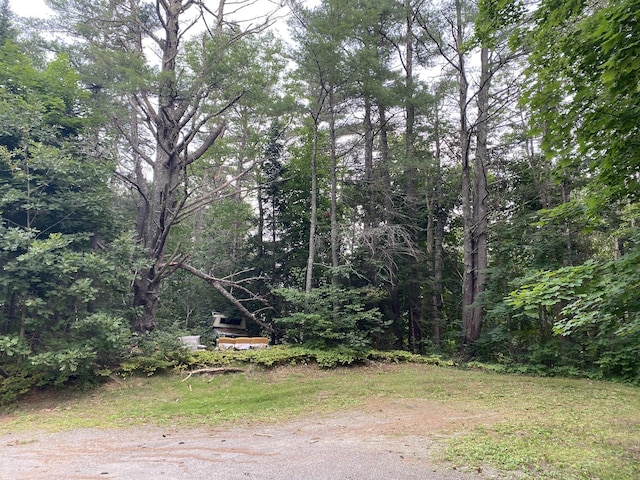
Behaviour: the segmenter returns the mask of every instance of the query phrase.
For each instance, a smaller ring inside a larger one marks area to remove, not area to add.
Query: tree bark
[[[476,126],[476,148],[472,176],[468,156],[463,173],[463,190],[464,200],[463,213],[465,218],[464,225],[465,234],[464,247],[465,266],[463,284],[463,345],[471,346],[479,339],[484,315],[484,308],[482,304],[482,296],[486,286],[488,259],[488,228],[487,217],[488,213],[487,164],[488,149],[487,142],[489,123],[489,97],[491,81],[491,74],[488,47],[482,47],[480,53],[481,66],[480,85],[477,93],[478,115]]]
[[[407,99],[405,101],[405,139],[406,175],[407,180],[406,197],[407,211],[411,222],[416,222],[418,217],[418,198],[416,181],[417,175],[415,152],[415,121],[416,113],[414,93],[415,81],[413,72],[414,54],[414,13],[410,0],[406,0],[405,8],[406,10],[405,81]],[[417,262],[412,262],[409,268],[409,277],[407,285],[407,293],[409,328],[409,348],[415,352],[422,350],[422,317],[419,280],[420,276]],[[414,238],[419,234],[416,230]]]
[[[305,283],[305,292],[310,295],[313,285],[313,270],[315,259],[315,249],[317,222],[317,158],[319,146],[319,132],[318,117],[314,117],[313,122],[313,133],[311,163],[311,202],[310,223],[308,253],[307,264]]]
[[[340,278],[339,279],[338,267],[340,266],[339,251],[339,228],[337,216],[338,183],[337,172],[337,142],[335,112],[335,99],[333,89],[329,93],[329,123],[330,145],[331,181],[330,206],[330,242],[332,265],[332,272],[331,277],[333,286],[338,287]]]
[[[436,148],[435,153],[435,173],[433,181],[433,197],[430,216],[433,223],[430,227],[432,238],[427,244],[432,248],[431,257],[432,264],[431,268],[432,274],[431,311],[431,339],[436,346],[441,344],[443,329],[443,320],[442,316],[443,304],[443,250],[445,221],[442,196],[441,142],[440,131],[439,108],[436,104],[435,113],[435,128],[434,132]]]
[[[487,176],[488,147],[487,143],[489,124],[489,93],[491,81],[489,57],[489,51],[487,47],[483,47],[480,52],[481,58],[481,66],[480,87],[477,98],[478,104],[478,118],[476,128],[476,149],[474,163],[474,178],[473,223],[472,232],[473,238],[474,274],[474,282],[473,303],[470,307],[473,313],[467,342],[476,342],[479,338],[484,317],[483,294],[486,286],[488,259],[488,199]]]
[[[374,129],[373,128],[371,99],[365,94],[364,103],[364,118],[363,122],[364,132],[364,177],[366,197],[365,202],[365,223],[367,227],[371,227],[376,224],[375,211],[376,197],[373,174]]]
[[[458,60],[458,103],[460,119],[459,130],[459,141],[462,173],[461,184],[461,197],[463,221],[463,266],[462,299],[462,341],[464,346],[473,341],[475,334],[473,304],[474,300],[475,284],[474,248],[473,239],[473,215],[472,204],[470,148],[470,134],[467,117],[468,93],[468,83],[463,45],[464,38],[462,12],[462,0],[456,0],[456,48]]]
[[[387,108],[383,105],[379,103],[378,107],[380,127],[380,170],[384,210],[383,215],[384,222],[389,228],[395,221],[395,214],[391,190],[390,153],[388,134],[389,129],[387,117]],[[392,319],[392,328],[394,332],[401,332],[403,328],[400,324],[401,322],[401,309],[398,274],[398,267],[391,246],[387,245],[388,252],[385,256],[389,278],[390,290],[390,315]],[[393,346],[396,348],[403,348],[402,339],[399,334]]]
[[[164,260],[166,242],[177,212],[177,188],[180,183],[180,174],[184,167],[181,161],[178,145],[181,129],[176,113],[177,84],[176,79],[176,61],[179,51],[179,25],[182,2],[178,0],[160,2],[164,9],[164,38],[162,42],[162,59],[160,81],[158,91],[158,109],[154,119],[156,135],[156,157],[153,166],[153,179],[151,191],[150,217],[145,224],[150,230],[145,247],[152,266],[136,279],[134,285],[134,306],[141,307],[142,312],[133,325],[134,330],[141,332],[153,330],[158,306],[158,294],[163,274],[156,266]]]

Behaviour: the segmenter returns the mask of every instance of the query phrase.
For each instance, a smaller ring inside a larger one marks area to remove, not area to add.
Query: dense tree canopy
[[[250,331],[268,333],[276,343],[301,343],[323,348],[403,349],[483,359],[537,372],[578,373],[640,380],[639,213],[640,1],[544,0],[533,5],[516,0],[386,1],[323,0],[312,6],[292,1],[276,12],[261,12],[262,2],[212,3],[198,0],[49,0],[55,14],[39,38],[2,3],[0,15],[0,354],[4,384],[61,382],[78,375],[90,376],[145,348],[144,342],[194,333],[212,342],[211,310],[248,320]]]
[[[68,58],[62,55],[51,61],[41,70],[34,67],[26,53],[9,39],[0,49],[0,108],[2,112],[2,130],[0,152],[0,210],[2,217],[0,228],[0,286],[0,356],[3,360],[2,373],[9,383],[17,383],[18,388],[28,388],[33,382],[63,381],[73,375],[86,374],[101,366],[118,360],[128,336],[122,308],[116,301],[128,295],[121,282],[129,276],[112,262],[126,260],[116,238],[115,213],[112,207],[113,193],[109,186],[113,164],[105,159],[93,157],[88,148],[89,137],[85,133],[93,122],[87,94],[80,86],[78,74],[70,67]],[[110,251],[101,251],[97,246],[111,242]]]

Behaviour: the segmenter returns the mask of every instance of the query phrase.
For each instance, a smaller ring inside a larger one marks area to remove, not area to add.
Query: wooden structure
[[[230,337],[218,337],[216,349],[221,350],[243,350],[267,348],[269,345],[269,338],[265,337],[238,337],[234,338]]]

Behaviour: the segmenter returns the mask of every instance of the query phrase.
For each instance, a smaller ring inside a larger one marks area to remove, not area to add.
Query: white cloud
[[[17,16],[26,17],[40,17],[42,18],[48,16],[51,12],[48,8],[43,0],[10,0],[10,5],[11,9]]]

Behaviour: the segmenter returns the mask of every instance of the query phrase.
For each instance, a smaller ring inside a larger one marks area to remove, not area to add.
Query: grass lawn
[[[640,388],[613,383],[571,379],[525,377],[426,365],[400,364],[323,370],[309,366],[285,367],[266,371],[252,366],[245,372],[208,377],[180,374],[115,380],[94,390],[85,392],[49,392],[31,398],[0,415],[0,434],[33,429],[56,430],[84,427],[105,428],[138,425],[164,425],[191,426],[280,422],[300,417],[349,409],[365,411],[399,401],[422,401],[433,410],[420,414],[438,416],[438,406],[449,412],[460,412],[468,418],[477,417],[477,421],[443,423],[433,435],[441,445],[442,459],[466,466],[489,467],[519,478],[590,479],[640,479]]]

